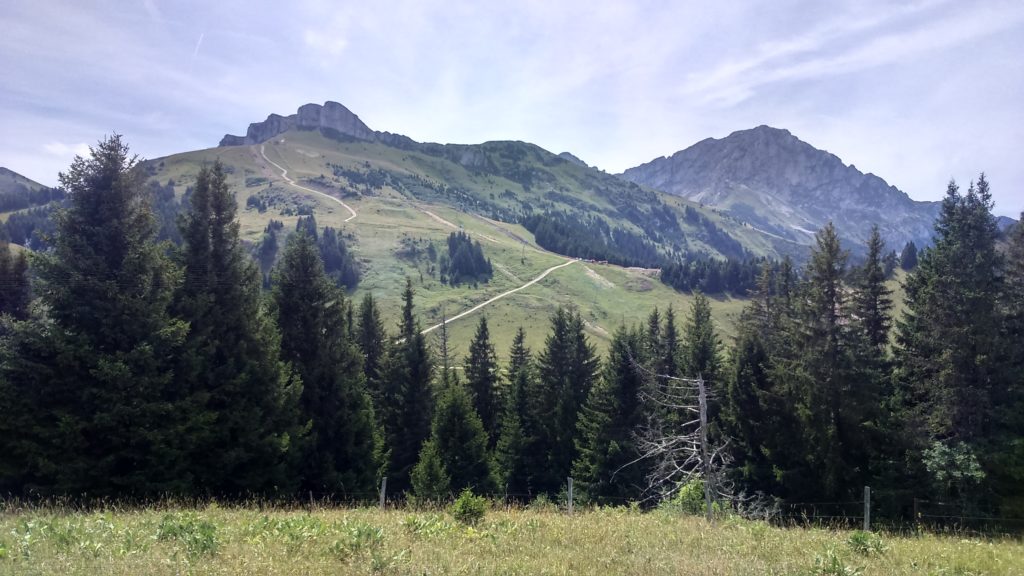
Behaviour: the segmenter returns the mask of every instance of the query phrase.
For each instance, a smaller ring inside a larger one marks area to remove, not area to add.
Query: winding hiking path
[[[556,265],[545,270],[533,279],[517,287],[497,295],[465,311],[420,331],[424,335],[456,320],[460,319],[477,311],[497,301],[535,284],[557,269],[563,268],[575,263],[577,259],[570,259],[560,264]],[[260,144],[260,153],[264,160],[282,172],[279,176],[290,185],[304,191],[321,196],[339,204],[350,212],[350,216],[343,221],[348,222],[356,218],[357,214],[354,209],[339,199],[324,193],[298,184],[287,176],[287,169],[269,159],[265,153],[265,144]],[[458,229],[456,225],[427,210],[420,208],[421,211],[440,223],[449,227]],[[482,234],[478,235],[494,243],[501,244],[498,240]],[[550,253],[557,256],[561,255]]]
[[[549,268],[532,280],[516,288],[509,290],[491,298],[459,314],[449,318],[444,322],[436,324],[422,330],[420,334],[426,334],[434,330],[470,314],[494,302],[535,284],[544,278],[550,273],[558,269],[566,267],[578,261],[572,258],[571,260]]]
[[[260,144],[260,153],[264,160],[281,171],[281,178],[294,187],[299,189],[328,199],[339,204],[350,212],[351,215],[342,222],[348,222],[356,218],[357,214],[353,208],[339,199],[335,197],[313,189],[299,185],[293,180],[287,176],[287,169],[269,159],[265,153],[265,144]]]
[[[432,212],[420,207],[420,210],[438,222],[448,227],[460,231],[461,227],[451,222]],[[496,244],[503,244],[502,242],[484,234],[478,233],[472,233],[474,235]]]

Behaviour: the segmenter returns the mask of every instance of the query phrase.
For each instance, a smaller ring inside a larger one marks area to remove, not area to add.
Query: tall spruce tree
[[[724,383],[720,382],[721,362],[721,344],[715,331],[708,297],[697,291],[686,323],[684,336],[685,340],[683,366],[684,372],[694,377],[702,377],[712,391]]]
[[[1008,233],[1008,248],[1006,253],[1004,310],[1006,320],[1003,341],[1009,344],[1004,376],[1006,386],[995,401],[999,408],[995,416],[998,426],[992,445],[1002,448],[995,453],[993,476],[994,489],[1003,515],[1011,517],[1021,517],[1024,513],[1024,459],[1024,346],[1012,344],[1024,342],[1024,212],[1019,221]]]
[[[430,440],[424,444],[436,449],[451,490],[455,492],[468,488],[477,493],[490,493],[495,487],[490,455],[487,448],[487,434],[479,417],[473,407],[469,392],[456,377],[451,384],[439,392],[439,396],[432,420]],[[421,457],[427,449],[421,450]],[[432,466],[429,460],[425,466]]]
[[[783,327],[789,325],[787,316],[790,312],[787,302],[778,295],[778,286],[783,285],[788,294],[792,271],[782,268],[777,272],[770,263],[764,263],[750,302],[741,315],[736,342],[732,350],[730,374],[727,380],[722,415],[725,431],[732,439],[732,451],[740,483],[747,491],[784,495],[786,486],[780,485],[787,472],[792,474],[793,460],[800,458],[793,449],[795,439],[799,439],[801,432],[791,401],[792,397],[786,385],[789,380],[776,377],[773,367],[782,343],[786,342]],[[783,274],[791,275],[789,280],[776,278]],[[776,476],[777,470],[782,478]]]
[[[382,418],[389,459],[387,470],[390,485],[395,491],[402,492],[410,487],[410,472],[417,462],[423,443],[430,436],[433,402],[431,386],[433,363],[425,338],[414,315],[412,279],[407,278],[403,298],[403,306],[399,332],[400,340],[391,346],[385,364],[381,399]]]
[[[497,440],[500,417],[501,396],[499,392],[499,377],[496,353],[490,338],[486,316],[481,316],[473,339],[469,347],[469,353],[464,362],[466,377],[474,408],[479,416],[489,437],[489,446],[493,447]]]
[[[909,271],[916,267],[918,260],[918,249],[913,241],[909,241],[904,247],[899,258],[900,267],[905,271]]]
[[[363,371],[369,391],[375,407],[378,417],[382,416],[382,397],[384,366],[388,352],[388,339],[378,306],[371,293],[367,292],[360,303],[355,338],[363,357]]]
[[[576,455],[575,438],[578,415],[588,396],[595,380],[599,366],[599,360],[584,331],[584,324],[579,312],[559,307],[551,318],[551,332],[545,340],[545,347],[538,359],[538,388],[530,395],[534,406],[532,412],[538,420],[538,427],[532,448],[533,458],[543,458],[544,462],[534,464],[534,488],[540,492],[553,494],[558,492],[570,471]]]
[[[890,495],[898,483],[895,479],[900,466],[902,434],[897,433],[898,426],[892,416],[889,404],[891,396],[891,363],[888,352],[892,307],[891,291],[885,284],[885,265],[883,261],[884,244],[875,225],[869,237],[865,262],[853,274],[852,291],[846,314],[848,318],[847,331],[853,358],[851,371],[858,383],[849,390],[855,399],[846,403],[857,409],[858,435],[866,450],[857,451],[860,458],[858,465],[870,467],[867,475],[875,488],[888,489]]]
[[[953,181],[949,184],[937,223],[934,246],[920,254],[917,268],[906,280],[906,310],[897,330],[898,383],[907,408],[905,417],[916,422],[911,428],[925,432],[930,440],[980,442],[990,433],[993,390],[997,383],[1000,320],[997,306],[1003,285],[1001,271],[1002,259],[995,246],[999,231],[991,213],[992,201],[987,182],[982,175],[976,187],[972,185],[964,195]]]
[[[868,469],[864,417],[870,410],[856,366],[844,315],[844,301],[847,252],[841,248],[834,226],[830,223],[816,235],[816,243],[805,271],[806,278],[793,305],[793,319],[785,324],[784,345],[773,361],[772,379],[785,384],[789,401],[795,408],[801,432],[781,459],[788,460],[781,467],[787,469],[784,482],[789,494],[807,498],[837,498],[849,496],[863,485]]]
[[[519,499],[531,491],[531,471],[528,466],[530,460],[528,452],[531,445],[531,431],[536,429],[529,394],[535,389],[534,378],[534,368],[530,351],[525,345],[525,331],[519,326],[510,351],[510,359],[507,373],[508,383],[508,393],[504,399],[499,436],[494,450],[495,470],[499,488]]]
[[[572,475],[579,482],[582,495],[591,501],[602,504],[619,504],[641,497],[648,471],[636,442],[637,434],[646,417],[640,394],[645,382],[645,374],[637,364],[643,353],[643,334],[638,330],[628,330],[621,326],[614,335],[601,377],[591,390],[587,403],[578,420],[577,446],[578,456],[573,466]]]
[[[219,163],[201,168],[191,195],[189,211],[181,220],[183,280],[173,307],[180,318],[190,323],[175,379],[177,388],[189,395],[188,414],[193,426],[185,433],[191,438],[189,465],[199,491],[220,496],[234,496],[293,488],[287,455],[290,444],[298,439],[297,412],[301,382],[280,359],[280,339],[275,325],[261,305],[261,281],[259,270],[240,245],[235,199],[228,187],[223,166]]]
[[[867,246],[867,255],[864,263],[857,272],[851,306],[851,314],[853,322],[869,343],[880,355],[888,344],[892,308],[891,291],[885,284],[885,274],[882,262],[884,247],[877,225],[872,227]]]
[[[320,494],[342,495],[373,491],[379,468],[379,441],[372,405],[365,384],[359,352],[347,329],[345,308],[349,305],[342,292],[326,277],[314,240],[303,230],[290,238],[275,274],[273,293],[282,340],[282,356],[292,363],[302,377],[301,418],[309,423],[309,438],[300,454],[299,463],[303,489]]]
[[[68,209],[58,212],[52,251],[35,256],[36,291],[48,315],[19,325],[3,352],[2,370],[4,419],[0,429],[7,470],[16,472],[0,481],[6,489],[44,494],[138,497],[186,493],[191,486],[183,450],[189,439],[180,437],[181,414],[178,394],[172,383],[173,359],[187,328],[168,314],[168,305],[179,274],[154,242],[156,223],[142,186],[143,173],[118,134],[91,148],[88,158],[77,157],[60,179],[68,194]]]
[[[919,254],[918,267],[905,279],[906,310],[897,325],[896,370],[895,380],[905,436],[911,441],[908,461],[919,462],[927,451],[947,451],[955,448],[969,457],[978,457],[983,473],[990,475],[1000,467],[997,462],[1004,448],[993,444],[1004,419],[997,417],[997,406],[1005,403],[1008,389],[1003,363],[1002,312],[997,306],[1003,295],[1003,258],[995,247],[999,232],[991,212],[992,202],[988,184],[983,175],[963,195],[954,181],[949,184],[935,228],[934,246]],[[912,469],[909,474],[924,474],[920,468]],[[986,493],[984,487],[975,494]]]

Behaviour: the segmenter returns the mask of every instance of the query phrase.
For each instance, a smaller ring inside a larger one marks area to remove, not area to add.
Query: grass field
[[[50,574],[159,575],[456,574],[632,574],[757,575],[788,574],[939,575],[1024,574],[1024,543],[1013,539],[983,539],[956,536],[871,534],[827,529],[773,527],[760,522],[726,518],[710,525],[701,518],[660,511],[642,513],[623,508],[582,511],[571,517],[555,510],[491,510],[477,526],[461,525],[445,512],[380,511],[373,509],[266,510],[210,507],[196,510],[171,507],[135,511],[61,512],[39,509],[19,510],[9,507],[0,514],[0,574],[26,576]]]

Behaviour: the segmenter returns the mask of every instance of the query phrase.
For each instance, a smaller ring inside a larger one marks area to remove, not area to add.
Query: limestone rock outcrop
[[[245,136],[225,135],[220,142],[220,146],[250,145],[265,142],[278,135],[292,129],[309,130],[317,130],[326,136],[334,138],[348,138],[371,141],[377,140],[377,133],[372,130],[353,113],[340,103],[329,101],[322,105],[310,103],[301,106],[295,114],[284,116],[270,114],[265,121],[250,124]]]

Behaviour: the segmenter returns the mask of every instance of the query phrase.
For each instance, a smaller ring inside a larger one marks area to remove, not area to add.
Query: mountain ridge
[[[929,243],[941,202],[916,201],[872,172],[863,172],[830,152],[819,149],[793,135],[789,130],[761,125],[754,128],[736,131],[723,138],[707,138],[676,152],[627,169],[619,176],[627,180],[720,209],[756,227],[795,241],[809,242],[815,231],[831,220],[847,241],[860,245],[866,239],[872,223],[877,223],[891,248],[899,248],[909,240],[921,245]]]

